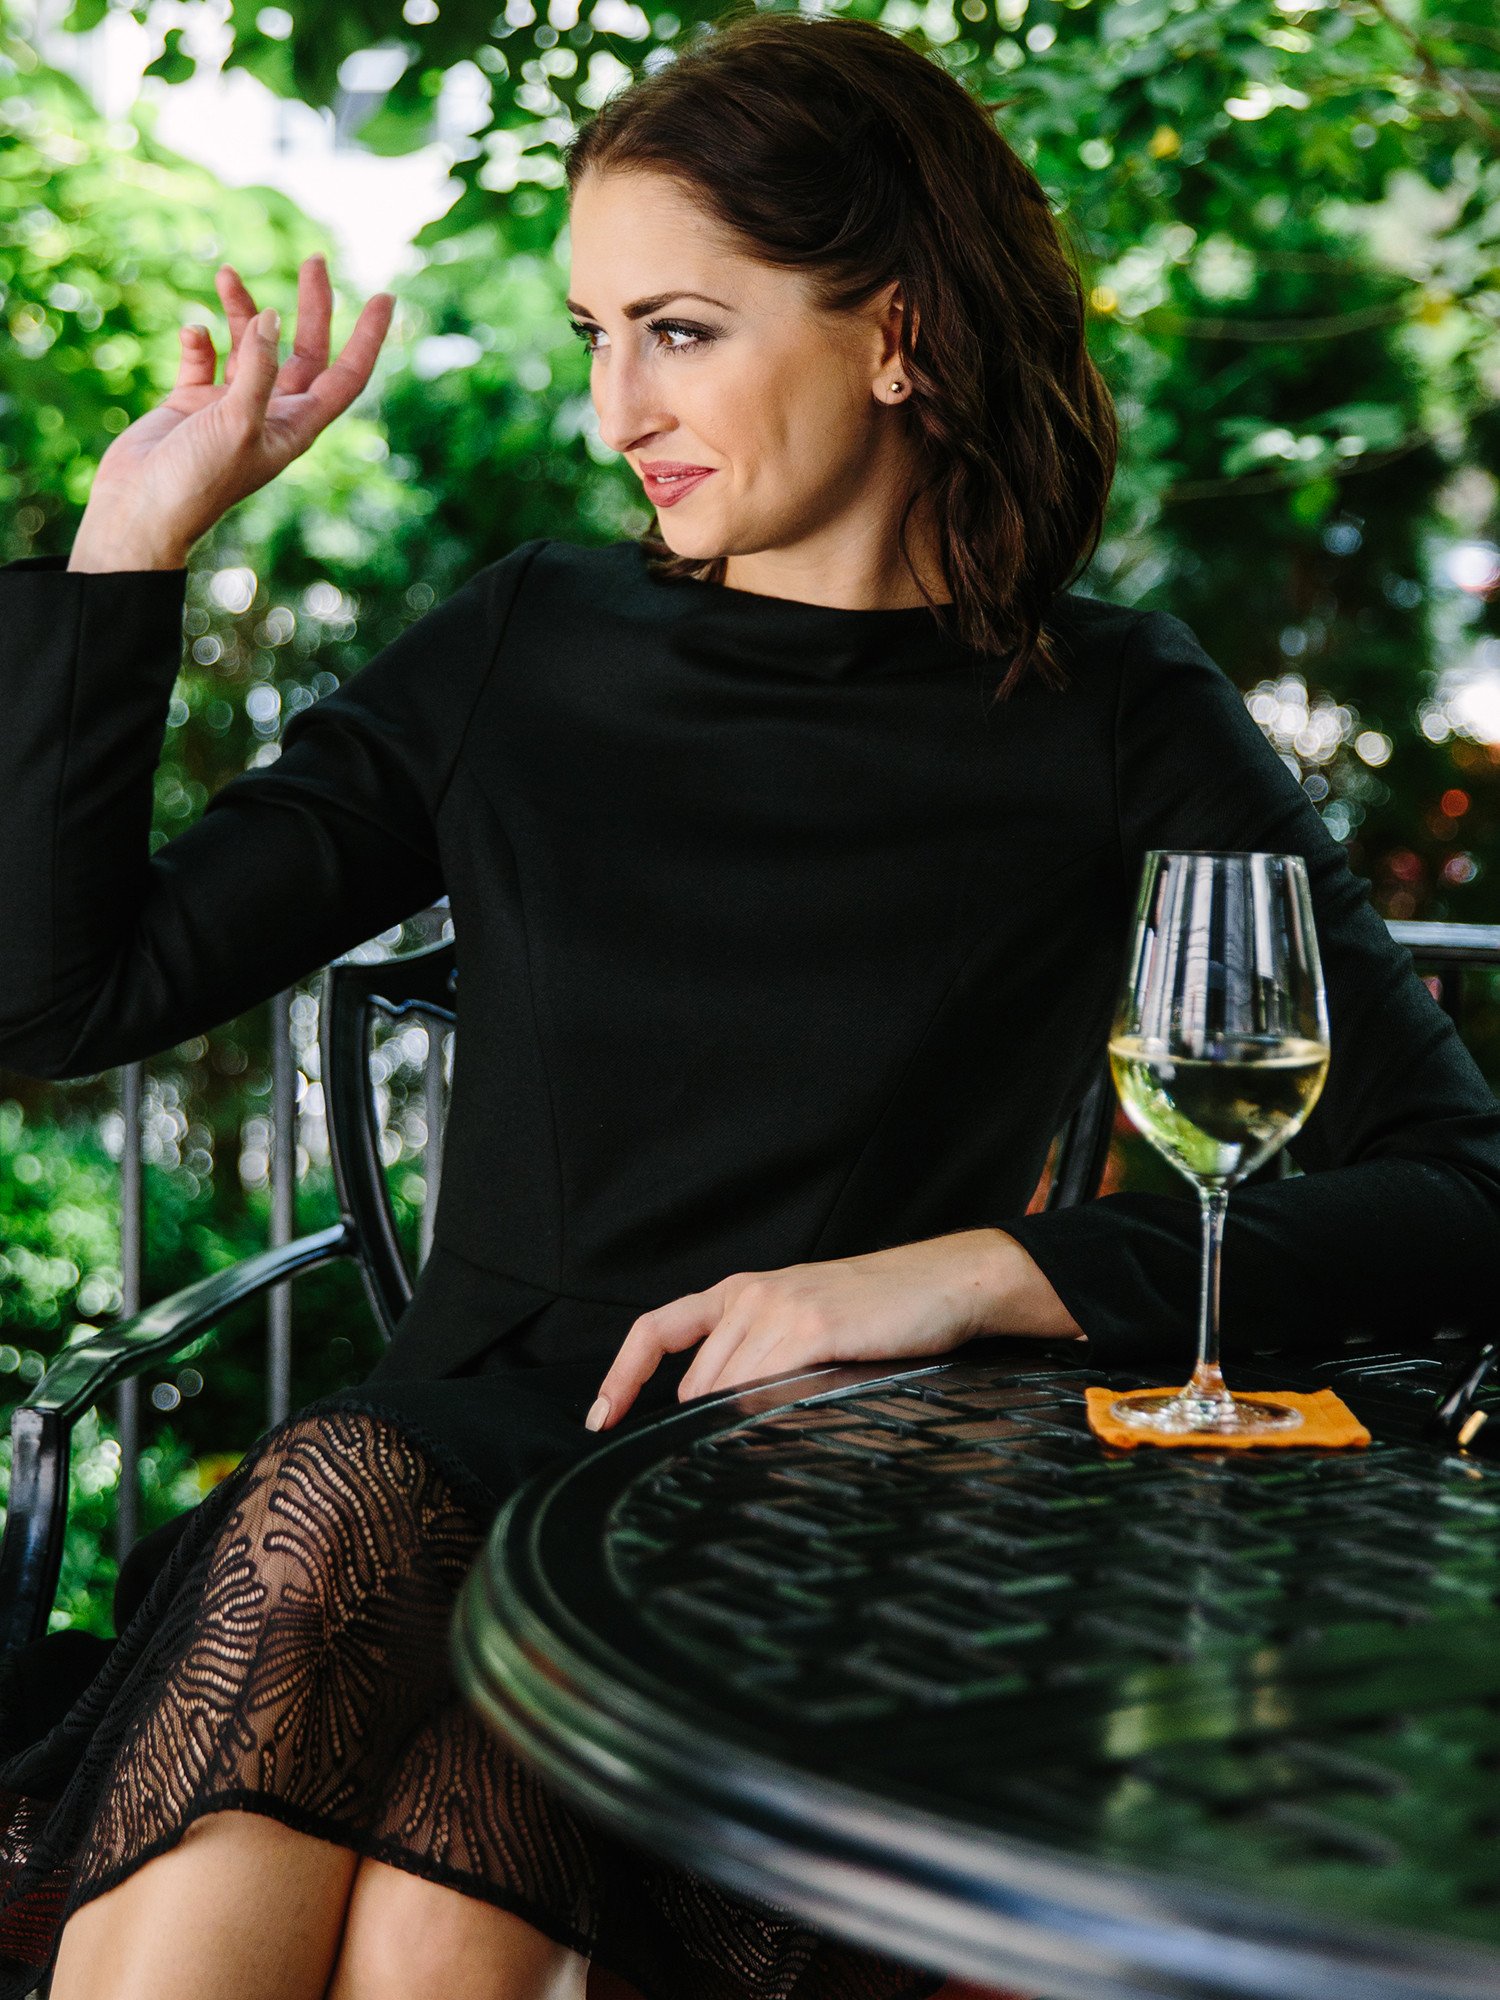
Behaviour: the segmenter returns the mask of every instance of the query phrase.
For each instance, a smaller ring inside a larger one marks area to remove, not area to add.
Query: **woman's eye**
[[[655,334],[677,335],[681,337],[677,342],[663,346],[663,351],[670,353],[684,353],[706,345],[715,337],[708,330],[687,326],[671,320],[652,320],[647,323],[648,330]],[[571,330],[581,339],[587,354],[591,355],[599,351],[592,338],[601,329],[569,319]]]
[[[712,337],[703,330],[666,320],[648,321],[648,327],[652,332],[677,334],[683,336],[683,343],[667,348],[668,352],[682,353],[707,343]]]

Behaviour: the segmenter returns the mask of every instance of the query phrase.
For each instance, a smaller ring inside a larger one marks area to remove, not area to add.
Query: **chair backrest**
[[[455,1020],[457,972],[453,940],[372,964],[342,959],[329,966],[323,976],[320,1028],[326,1118],[335,1184],[342,1213],[356,1240],[355,1252],[374,1317],[386,1342],[413,1294],[413,1281],[400,1241],[383,1161],[369,1066],[374,1011],[378,1008],[396,1018],[417,1010],[451,1024]],[[431,1133],[428,1144],[437,1147],[437,1133]]]
[[[1114,1129],[1118,1102],[1106,1058],[1102,1058],[1086,1093],[1062,1131],[1051,1180],[1044,1198],[1044,1209],[1070,1206],[1095,1197],[1102,1181]],[[1464,1019],[1464,974],[1468,969],[1500,966],[1500,924],[1456,924],[1439,920],[1386,920],[1393,939],[1409,948],[1417,968],[1433,975],[1438,1001],[1460,1029]],[[1284,1147],[1253,1178],[1285,1178],[1293,1165]]]

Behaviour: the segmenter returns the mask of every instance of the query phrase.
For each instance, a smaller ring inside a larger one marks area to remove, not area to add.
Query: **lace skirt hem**
[[[297,1831],[348,1849],[363,1858],[379,1861],[485,1901],[522,1918],[557,1943],[586,1957],[594,1955],[595,1940],[540,1902],[473,1873],[417,1858],[395,1841],[367,1834],[362,1829],[329,1820],[288,1801],[243,1788],[197,1802],[185,1812],[179,1824],[89,1883],[67,1910],[70,1915],[129,1878],[146,1862],[177,1847],[192,1825],[218,1811],[252,1811]],[[611,1965],[607,1968],[631,1979],[624,1967]],[[657,2000],[657,1996],[646,1994],[642,2000]]]
[[[196,1803],[175,1827],[88,1884],[67,1906],[68,1916],[134,1875],[145,1863],[178,1847],[192,1825],[217,1811],[252,1811],[303,1833],[479,1899],[519,1917],[555,1943],[597,1964],[636,1990],[643,2000],[684,2000],[681,1983],[660,1986],[653,1968],[615,1942],[574,1926],[544,1902],[505,1887],[484,1876],[420,1859],[394,1841],[366,1835],[361,1829],[334,1822],[273,1796],[242,1789]],[[882,2000],[931,2000],[945,1981],[938,1975],[915,1973],[909,1987],[888,1989]],[[37,1978],[37,1968],[29,1968],[29,1977]]]
[[[497,1496],[539,1460],[588,1447],[575,1416],[512,1381],[487,1405],[488,1379],[424,1385],[399,1412],[359,1389],[321,1400],[275,1426],[205,1502],[149,1578],[108,1663],[44,1744],[0,1768],[0,1784],[26,1794],[0,1832],[0,2000],[13,2000],[48,1971],[67,1916],[179,1842],[190,1825],[213,1810],[248,1810],[506,1909],[633,1986],[647,2000],[930,2000],[943,1980],[813,1933],[783,1911],[747,1903],[610,1835],[563,1800],[475,1716],[451,1683],[445,1638],[455,1595],[489,1526]],[[450,1394],[495,1446],[493,1482],[482,1475],[488,1458],[445,1443],[441,1396]]]
[[[573,1926],[547,1905],[475,1874],[418,1859],[398,1844],[365,1835],[361,1830],[329,1822],[287,1802],[245,1790],[201,1803],[176,1828],[92,1883],[73,1907],[77,1909],[127,1879],[147,1861],[178,1846],[190,1826],[218,1809],[258,1812],[297,1831],[352,1849],[355,1853],[462,1892],[518,1916],[554,1942],[581,1955],[634,1987],[643,2000],[683,2000],[680,1984],[667,1989],[657,1984],[652,1969],[618,1946]],[[889,1991],[884,2000],[930,2000],[944,1982],[938,1975],[915,1974],[909,1988]]]

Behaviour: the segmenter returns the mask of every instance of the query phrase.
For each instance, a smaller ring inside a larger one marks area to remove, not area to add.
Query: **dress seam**
[[[556,1269],[559,1276],[566,1267],[567,1227],[568,1214],[555,1092],[547,1044],[542,1034],[533,955],[531,927],[527,912],[527,900],[518,851],[508,828],[486,795],[485,804],[501,837],[505,840],[513,866],[525,969],[526,1000],[540,1072],[545,1089],[552,1143],[557,1207],[557,1240]],[[555,1285],[534,1289],[558,1290]],[[579,1296],[560,1292],[559,1296]]]
[[[540,1283],[521,1274],[490,1265],[479,1263],[440,1238],[434,1237],[432,1248],[437,1250],[485,1276],[498,1277],[557,1298],[562,1298],[586,1304],[626,1308],[640,1306],[640,1300],[576,1293],[550,1283]]]
[[[500,1503],[497,1494],[476,1478],[459,1456],[418,1422],[391,1410],[372,1397],[360,1396],[357,1387],[348,1391],[333,1391],[284,1419],[283,1430],[302,1420],[346,1412],[379,1420],[396,1429],[428,1456],[441,1475],[455,1488],[473,1515],[494,1511]],[[257,1456],[276,1433],[267,1433],[254,1447]]]
[[[893,1081],[878,1106],[812,1238],[808,1256],[816,1257],[840,1204],[934,1030],[975,957],[1003,926],[1003,917],[987,927],[973,939],[913,1039]],[[1052,873],[1065,873],[1090,858],[1098,849],[1089,848]]]
[[[873,1115],[848,1167],[825,1211],[811,1244],[809,1255],[815,1257],[842,1199],[872,1144],[937,1021],[941,1016],[964,972],[992,933],[989,927],[969,945],[934,1003],[918,1034],[914,1036],[896,1075]]]
[[[1111,765],[1114,795],[1113,800],[1117,847],[1122,883],[1129,894],[1129,870],[1125,847],[1121,806],[1122,790],[1120,771],[1120,743],[1125,684],[1142,628],[1155,613],[1148,610],[1141,613],[1128,630],[1121,645],[1114,714]]]
[[[546,541],[539,539],[516,578],[494,639],[489,657],[460,730],[449,769],[435,797],[430,817],[435,830],[461,763],[468,737],[482,700],[494,676],[504,639],[533,561]]]

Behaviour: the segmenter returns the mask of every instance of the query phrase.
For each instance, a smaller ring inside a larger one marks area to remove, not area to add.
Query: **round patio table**
[[[563,1473],[533,1480],[499,1514],[454,1612],[454,1666],[468,1698],[561,1792],[617,1834],[822,1930],[937,1971],[1062,2000],[1115,1996],[1273,1996],[1286,2000],[1497,2000],[1500,1980],[1500,1466],[1424,1440],[1418,1418],[1438,1363],[1371,1356],[1301,1371],[1265,1363],[1232,1370],[1235,1386],[1336,1386],[1376,1435],[1364,1450],[1106,1449],[1086,1427],[1084,1384],[1137,1387],[1147,1378],[1076,1366],[1057,1344],[990,1339],[934,1366],[829,1368],[696,1401],[619,1429]]]

